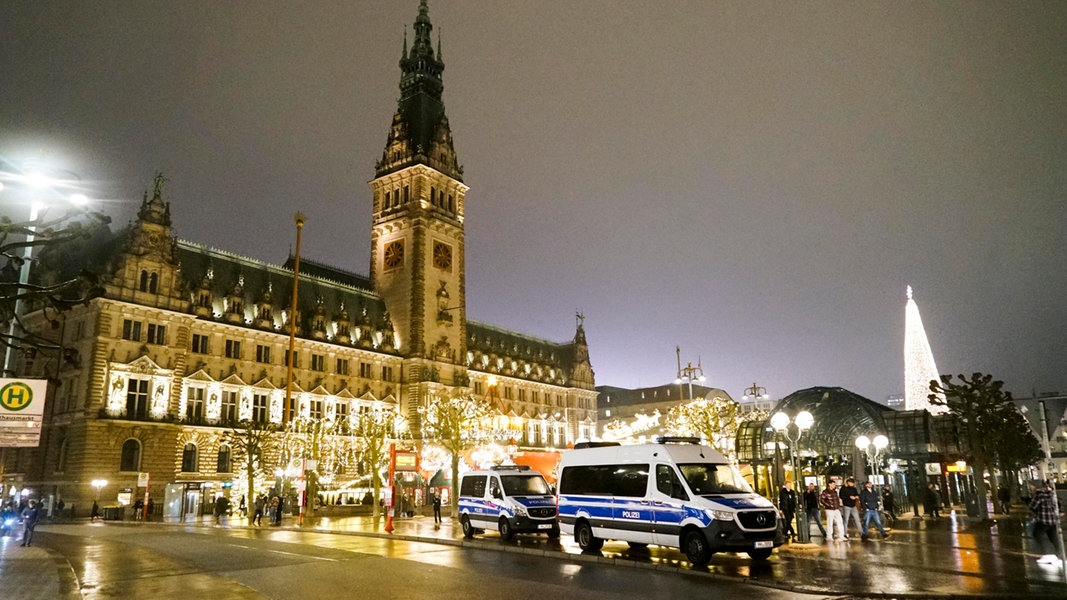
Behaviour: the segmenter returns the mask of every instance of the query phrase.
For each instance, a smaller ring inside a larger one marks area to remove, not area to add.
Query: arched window
[[[139,441],[131,438],[125,441],[122,447],[120,465],[120,471],[131,472],[139,471],[140,465],[141,449],[141,445]]]
[[[140,276],[139,291],[148,291],[148,272],[142,269]]]
[[[196,445],[192,443],[187,443],[184,447],[182,457],[182,472],[198,472],[198,454]]]
[[[157,293],[158,285],[158,273],[154,272],[150,274],[149,280],[148,291],[151,293]]]
[[[232,471],[231,466],[231,451],[230,447],[226,445],[222,445],[219,449],[217,459],[217,467],[216,471],[219,473],[229,473]]]

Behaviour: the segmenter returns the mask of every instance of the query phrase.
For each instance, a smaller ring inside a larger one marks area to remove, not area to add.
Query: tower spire
[[[442,74],[445,66],[440,57],[441,40],[439,35],[437,53],[433,49],[431,23],[426,0],[420,0],[418,14],[413,25],[413,40],[409,49],[405,30],[403,54],[399,64],[401,69],[400,96],[383,156],[376,166],[376,176],[382,176],[418,164],[426,165],[462,182],[462,170],[456,158],[442,96],[444,87]]]

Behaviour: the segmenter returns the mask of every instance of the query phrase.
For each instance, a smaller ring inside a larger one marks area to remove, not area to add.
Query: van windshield
[[[535,475],[508,475],[500,477],[505,492],[507,496],[551,495],[551,491],[545,479],[541,475],[537,474]]]
[[[678,465],[680,471],[694,494],[701,495],[747,493],[753,493],[751,487],[736,468],[727,464],[692,463]]]

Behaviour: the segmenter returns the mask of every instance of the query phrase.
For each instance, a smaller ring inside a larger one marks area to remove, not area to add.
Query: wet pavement
[[[705,567],[692,567],[678,549],[655,547],[633,550],[624,543],[608,541],[599,553],[583,553],[569,537],[554,542],[542,536],[518,536],[512,541],[502,541],[494,531],[464,541],[458,525],[449,519],[437,526],[430,517],[396,519],[393,533],[384,532],[384,519],[376,525],[370,517],[310,518],[301,528],[290,522],[271,530],[385,538],[542,556],[582,565],[605,564],[737,582],[825,597],[835,595],[865,597],[988,597],[1067,598],[1063,569],[1035,563],[1039,553],[1034,539],[1023,535],[1022,513],[987,521],[973,520],[953,514],[939,520],[899,518],[888,541],[876,538],[825,543],[816,536],[814,543],[783,545],[769,561],[754,561],[742,554],[720,553]],[[69,564],[58,553],[42,547],[20,548],[15,539],[0,540],[0,590],[6,598],[81,598]],[[168,525],[149,523],[94,523],[94,535],[118,534],[133,527],[178,529],[212,527],[211,519],[196,524]],[[87,525],[43,524],[38,531],[62,533]],[[218,529],[245,529],[244,520],[235,518]]]

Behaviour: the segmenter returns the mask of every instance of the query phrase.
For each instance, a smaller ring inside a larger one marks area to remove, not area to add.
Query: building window
[[[204,417],[205,397],[206,388],[200,387],[191,387],[188,391],[188,396],[186,410],[186,420],[195,423],[203,422]]]
[[[337,358],[336,361],[336,374],[346,376],[349,374],[349,359]]]
[[[484,392],[482,391],[483,387],[482,382],[478,381],[474,381],[474,394],[480,395]]]
[[[208,335],[196,334],[192,334],[192,340],[191,351],[194,353],[207,354],[209,350],[208,339]]]
[[[148,271],[142,270],[141,272],[139,290],[143,292],[157,293],[158,283],[158,274],[154,272],[150,273]]]
[[[393,367],[383,366],[382,369],[382,381],[393,381]]]
[[[270,349],[271,350],[270,346],[262,345],[257,345],[256,350],[256,358],[257,362],[264,363],[270,363],[271,361],[270,354],[271,356]]]
[[[241,359],[241,344],[240,340],[227,339],[225,346],[225,357],[232,359]]]
[[[300,355],[297,351],[293,351],[293,355],[294,359],[293,364],[293,368],[300,368],[300,361],[299,359]],[[284,362],[285,366],[289,366],[290,353],[287,349],[285,352],[285,360]]]
[[[504,388],[504,398],[507,400],[512,400],[513,398],[513,392],[512,387],[508,386]]]
[[[182,464],[181,468],[182,472],[191,473],[198,472],[198,455],[196,445],[192,443],[188,443],[183,447],[182,460]]]
[[[148,324],[147,331],[147,343],[162,345],[166,344],[166,329],[165,325],[153,324]]]
[[[349,403],[346,401],[338,401],[335,406],[335,417],[337,421],[343,421],[348,419],[349,415]]]
[[[230,447],[226,445],[222,445],[219,449],[217,459],[216,473],[232,473],[231,460],[231,451]]]
[[[148,415],[149,380],[145,379],[128,379],[127,398],[127,418],[146,420]]]
[[[141,322],[125,319],[123,325],[122,339],[133,341],[141,341],[141,332],[142,324]]]
[[[252,420],[258,423],[266,423],[269,419],[269,397],[265,394],[253,394],[253,403]]]
[[[359,376],[362,378],[373,378],[373,372],[372,365],[368,363],[360,362],[359,365]]]
[[[318,354],[311,354],[311,370],[320,372],[325,370],[325,356]]]
[[[526,390],[520,388],[518,391],[518,399],[521,403],[526,401]]]
[[[224,391],[222,393],[222,401],[220,419],[223,422],[235,422],[237,419],[237,406],[238,392],[234,391]]]
[[[313,398],[309,403],[309,414],[310,418],[317,420],[322,419],[323,413],[323,403],[322,399],[317,398]]]
[[[139,441],[131,438],[125,441],[121,449],[120,471],[129,472],[136,472],[140,470],[140,465],[141,445]]]

